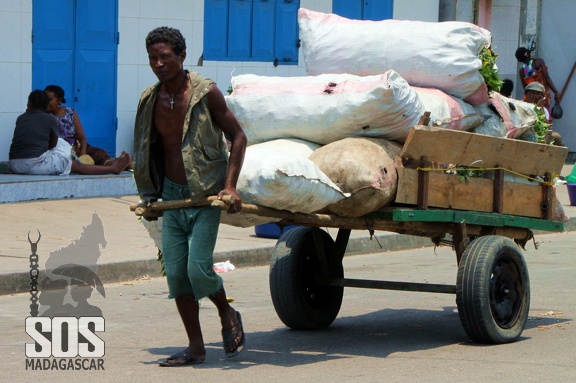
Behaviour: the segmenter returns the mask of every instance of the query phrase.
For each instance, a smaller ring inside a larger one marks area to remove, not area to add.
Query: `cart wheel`
[[[530,299],[529,277],[527,267],[523,257],[516,244],[507,237],[497,236],[483,236],[472,241],[464,251],[459,267],[457,277],[457,305],[461,322],[466,332],[471,339],[476,342],[497,344],[513,342],[519,338],[524,328],[528,315]]]
[[[317,228],[299,227],[283,233],[279,239],[273,252],[269,277],[270,289],[272,301],[277,314],[284,324],[292,329],[303,330],[323,329],[329,326],[335,319],[340,309],[343,296],[343,286],[327,286],[319,285],[317,281],[319,267],[313,233],[316,229],[321,235],[324,252],[328,258],[334,247],[334,241],[326,231]],[[334,277],[343,278],[343,267],[341,261],[333,267]]]

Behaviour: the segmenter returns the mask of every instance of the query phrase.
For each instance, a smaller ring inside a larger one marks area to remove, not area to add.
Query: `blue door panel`
[[[363,20],[363,6],[364,0],[333,0],[333,13],[350,19],[354,19]],[[377,0],[380,1],[387,1],[385,0]]]
[[[205,60],[238,61],[271,61],[278,58],[282,64],[291,64],[296,65],[298,61],[298,52],[297,48],[298,38],[297,11],[299,7],[299,0],[204,0],[204,49],[203,56]],[[289,16],[288,20],[282,19]]]
[[[76,62],[76,68],[83,68],[78,71],[75,92],[76,100],[75,104],[89,143],[93,146],[99,147],[111,153],[115,153],[116,123],[116,115],[115,102],[116,98],[115,69],[116,54],[112,51],[83,50],[77,53]]]
[[[393,15],[393,0],[372,0],[365,2],[364,13],[364,20],[370,20],[377,21],[387,19],[392,19]]]
[[[33,44],[38,49],[62,49],[67,50],[74,49],[75,39],[74,32],[75,16],[74,0],[53,0],[49,1],[43,0],[33,0]]]
[[[391,19],[393,16],[393,0],[333,0],[333,13],[337,14],[346,18],[362,20],[371,20],[375,21],[387,19]]]
[[[32,85],[33,89],[44,89],[47,85],[54,84],[61,86],[65,90],[68,107],[73,105],[73,97],[68,97],[72,92],[74,81],[74,50],[39,50],[34,50],[32,59],[33,63],[33,68]]]
[[[75,45],[74,30],[74,0],[55,0],[51,1],[33,0],[33,38],[32,83],[33,89],[44,89],[46,85],[55,84],[60,85],[66,91],[72,89],[74,78],[74,49]],[[53,12],[54,9],[60,9],[60,12]]]
[[[229,19],[229,25],[230,27],[228,37],[228,57],[233,58],[251,57],[251,35],[252,13],[252,0],[230,0]]]
[[[280,62],[288,63],[289,62],[296,64],[298,61],[298,31],[297,14],[299,6],[299,1],[279,0],[277,13],[276,48],[276,56]]]
[[[116,0],[100,0],[96,1],[79,1],[76,14],[76,41],[77,49],[93,49],[100,50],[105,49],[116,50],[117,44],[117,29]]]
[[[228,8],[228,0],[206,0],[205,4],[204,25],[205,23],[204,42],[204,57],[207,59],[223,58],[227,56],[228,17],[229,13]]]
[[[79,115],[89,143],[107,150],[111,155],[115,155],[117,119],[116,117],[117,65],[118,0],[100,0],[96,1],[76,0],[33,0],[33,27],[32,82],[35,89],[54,84],[61,86],[65,90],[66,105],[76,110]]]
[[[91,145],[99,147],[111,153],[115,153],[116,129],[116,93],[117,85],[116,81],[117,61],[117,25],[116,0],[101,0],[97,1],[78,1],[77,12],[75,74],[75,85],[74,92],[76,109],[80,116],[88,141]],[[93,107],[98,104],[98,108]]]
[[[253,6],[253,20],[254,20],[252,40],[252,58],[264,61],[271,61],[274,59],[275,41],[274,36],[276,20],[275,14],[276,10],[276,4],[274,1],[264,0],[255,0]]]

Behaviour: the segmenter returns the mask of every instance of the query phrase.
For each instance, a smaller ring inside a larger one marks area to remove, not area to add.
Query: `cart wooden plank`
[[[428,207],[485,212],[493,212],[494,206],[493,195],[494,181],[490,179],[472,177],[463,183],[458,176],[436,172],[429,172],[428,193]],[[510,182],[503,182],[504,189],[502,196],[502,213],[506,214],[538,218],[545,218],[546,211],[541,208],[545,197],[542,186],[538,184],[532,185]],[[399,167],[398,172],[398,187],[395,202],[405,204],[418,205],[418,170]]]
[[[424,126],[415,126],[411,130],[400,155],[404,159],[420,160],[422,156],[427,156],[429,161],[452,164],[469,165],[478,160],[482,160],[482,167],[486,168],[501,167],[526,175],[560,174],[568,152],[569,148],[505,138],[496,137],[460,131]]]

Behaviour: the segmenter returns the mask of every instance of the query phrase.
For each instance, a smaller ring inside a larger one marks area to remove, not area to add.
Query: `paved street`
[[[161,277],[106,285],[106,299],[94,294],[89,302],[102,308],[107,330],[99,335],[106,341],[104,363],[105,371],[25,371],[24,344],[31,341],[24,331],[24,320],[29,314],[29,294],[0,295],[0,356],[3,382],[47,381],[118,382],[166,381],[175,382],[318,382],[322,381],[345,382],[571,382],[576,376],[576,301],[574,293],[576,286],[576,259],[573,248],[576,232],[538,235],[539,251],[530,243],[525,254],[530,274],[532,297],[528,323],[520,341],[511,344],[492,346],[474,344],[469,341],[460,323],[453,295],[357,289],[346,289],[342,309],[334,324],[325,331],[301,332],[286,329],[276,315],[268,291],[268,267],[243,267],[223,275],[229,297],[235,298],[234,307],[242,313],[247,334],[247,349],[235,359],[225,359],[222,349],[219,322],[216,311],[210,302],[202,301],[201,316],[207,348],[207,361],[204,365],[167,369],[157,367],[158,360],[185,347],[185,336],[173,302],[166,299],[166,283]],[[424,249],[345,257],[345,271],[347,278],[359,278],[453,284],[456,276],[455,254],[448,248]]]

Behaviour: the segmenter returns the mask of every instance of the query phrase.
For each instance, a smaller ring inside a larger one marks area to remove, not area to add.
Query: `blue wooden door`
[[[33,0],[33,42],[32,83],[34,89],[41,89],[50,84],[60,85],[66,92],[66,105],[75,109],[80,117],[90,144],[104,149],[114,156],[116,151],[117,107],[117,55],[118,33],[117,0]]]
[[[367,20],[371,20],[375,21],[393,18],[393,0],[333,0],[333,13],[350,19]]]

